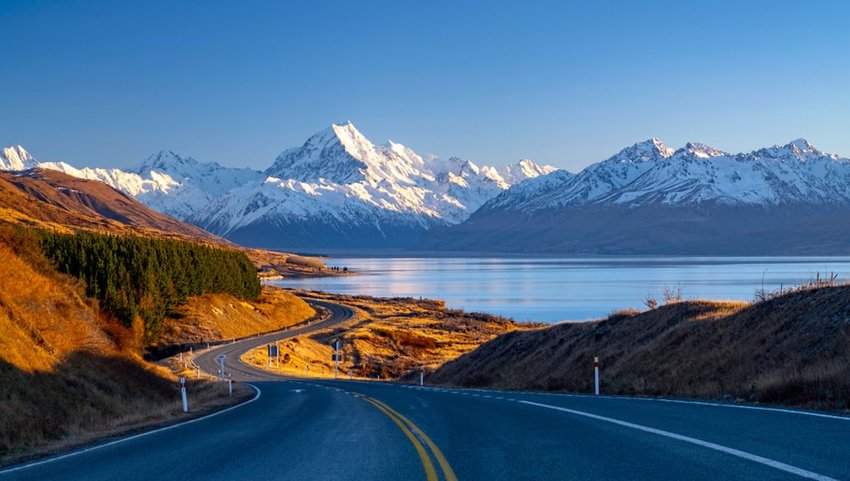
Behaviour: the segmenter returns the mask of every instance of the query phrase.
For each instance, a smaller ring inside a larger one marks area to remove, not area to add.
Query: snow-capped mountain
[[[584,204],[619,204],[634,206],[658,203],[668,205],[709,203],[752,205],[771,205],[801,203],[844,204],[850,202],[850,160],[822,152],[802,138],[785,145],[761,149],[748,153],[730,154],[704,144],[690,143],[677,150],[669,149],[658,139],[651,139],[628,147],[609,159],[589,166],[575,176],[566,176],[560,173],[540,177],[533,183],[518,185],[490,201],[487,207],[529,211]],[[537,188],[533,195],[528,195],[529,188]]]
[[[500,170],[453,157],[445,160],[429,155],[423,156],[403,145],[392,141],[376,146],[349,122],[334,125],[311,136],[302,146],[285,150],[265,172],[225,167],[215,163],[203,163],[167,150],[154,154],[132,169],[78,168],[63,162],[38,162],[19,146],[3,149],[0,170],[21,170],[37,167],[61,171],[72,176],[101,181],[137,199],[155,209],[245,244],[278,247],[352,247],[401,246],[409,243],[430,227],[460,223],[486,202],[518,182],[553,172],[554,167],[538,165],[526,159]]]
[[[30,169],[34,167],[38,164],[33,157],[20,145],[16,145],[14,146],[6,147],[0,150],[0,170],[15,171]]]
[[[432,226],[460,223],[485,202],[506,189],[514,182],[553,171],[552,167],[541,167],[527,160],[501,170],[454,158],[443,161],[433,156],[421,156],[407,146],[391,141],[384,145],[374,145],[349,122],[334,125],[312,136],[300,147],[284,150],[265,173],[267,177],[260,181],[247,183],[223,195],[192,219],[198,224],[239,242],[278,245],[302,247],[353,246],[370,247],[404,245]]]
[[[36,167],[59,171],[78,178],[101,181],[118,190],[132,196],[152,208],[182,220],[188,220],[197,212],[207,206],[211,201],[230,189],[250,180],[261,178],[261,173],[248,169],[227,168],[214,163],[201,163],[189,157],[182,157],[170,151],[162,151],[149,157],[135,168],[126,170],[110,168],[77,168],[65,162],[38,162],[30,156],[30,163],[23,168]],[[25,170],[21,168],[9,168],[3,170]]]
[[[844,242],[832,238],[836,227],[850,224],[835,215],[850,215],[850,159],[822,152],[803,139],[747,153],[733,154],[699,143],[689,143],[676,151],[667,147],[658,139],[651,139],[624,149],[608,159],[591,165],[574,176],[560,170],[516,185],[489,201],[464,223],[429,237],[422,246],[428,248],[602,253],[823,253],[812,244],[838,244]]]

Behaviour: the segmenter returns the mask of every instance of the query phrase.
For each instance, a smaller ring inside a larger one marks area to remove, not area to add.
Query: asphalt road
[[[325,318],[305,326],[272,333],[239,341],[234,343],[217,346],[196,355],[194,361],[202,370],[213,375],[217,375],[219,371],[218,357],[224,355],[225,371],[236,381],[278,380],[282,377],[242,363],[239,359],[244,353],[257,347],[320,330],[342,323],[354,315],[353,311],[348,307],[333,303],[315,300],[306,300],[313,306],[325,309],[328,314]]]
[[[263,373],[262,381],[252,382],[260,394],[253,401],[213,416],[77,454],[0,473],[0,479],[57,480],[204,480],[247,479],[272,480],[637,480],[850,480],[850,417],[800,411],[684,401],[450,389],[352,381],[286,380]],[[254,370],[237,365],[233,376],[254,376]],[[338,310],[326,323],[341,322],[345,312]],[[232,344],[234,358],[250,344]],[[263,344],[258,337],[250,346]]]

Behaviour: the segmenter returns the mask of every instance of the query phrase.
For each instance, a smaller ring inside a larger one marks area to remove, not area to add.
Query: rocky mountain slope
[[[651,139],[627,148],[608,159],[592,165],[575,175],[555,172],[515,186],[485,204],[461,226],[433,230],[420,246],[434,249],[597,254],[821,254],[850,252],[850,226],[845,220],[850,212],[850,160],[820,151],[803,139],[747,153],[730,154],[702,144],[691,143],[677,150],[667,148],[659,139]]]

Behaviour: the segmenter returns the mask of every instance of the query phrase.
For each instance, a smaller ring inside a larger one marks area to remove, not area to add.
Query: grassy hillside
[[[64,232],[83,230],[115,234],[133,233],[153,237],[169,237],[221,244],[229,243],[199,228],[172,218],[151,209],[132,198],[111,188],[103,182],[80,179],[56,171],[37,169],[23,173],[0,172],[0,221]]]
[[[0,333],[0,376],[3,386],[0,396],[0,462],[12,458],[24,451],[56,441],[83,442],[95,433],[115,432],[147,422],[152,418],[163,419],[180,415],[176,379],[168,370],[143,362],[139,355],[139,335],[98,309],[97,303],[86,298],[81,283],[50,269],[48,263],[33,252],[31,245],[0,242]],[[197,385],[196,394],[204,389]]]
[[[183,417],[174,370],[143,361],[141,353],[147,338],[144,320],[140,315],[123,322],[101,301],[88,295],[87,275],[79,279],[58,272],[54,261],[44,255],[44,235],[34,230],[0,224],[0,331],[0,379],[4,388],[0,391],[0,464],[41,452],[84,443],[102,436]],[[305,303],[286,296],[272,294],[260,297],[253,308],[279,323],[308,314]],[[233,402],[220,387],[210,382],[189,380],[190,402],[195,413]],[[218,322],[222,336],[234,332],[246,333],[261,326],[248,323],[241,325],[244,318],[228,317]],[[78,261],[95,263],[98,267],[91,273],[107,279],[111,271],[99,252],[74,256]],[[207,305],[197,296],[184,306],[187,311],[219,308]],[[228,306],[248,302],[229,295],[212,295],[213,299],[226,300]],[[138,280],[135,275],[125,280],[130,290]],[[144,248],[134,252],[140,256]]]
[[[231,337],[274,328],[311,315],[312,310],[302,301],[280,291],[261,295],[256,268],[245,254],[276,259],[282,254],[242,250],[212,235],[158,213],[100,183],[70,178],[62,174],[37,170],[22,174],[0,173],[0,361],[0,465],[48,451],[88,442],[100,437],[184,417],[179,399],[176,370],[143,361],[141,355],[144,345],[158,336],[162,320],[168,316],[168,334],[176,338],[192,331],[194,336]],[[189,379],[190,415],[234,402],[218,384]],[[200,326],[182,325],[201,318]]]
[[[451,385],[521,389],[591,392],[594,357],[600,356],[602,368],[602,384],[604,393],[720,398],[729,397],[751,401],[820,407],[834,409],[847,409],[850,398],[850,286],[834,286],[791,292],[756,304],[706,301],[688,301],[667,305],[647,312],[616,314],[603,321],[577,324],[567,323],[532,331],[506,334],[443,366],[431,378],[432,382]]]
[[[315,315],[315,311],[304,301],[286,290],[264,285],[257,301],[250,301],[227,294],[206,294],[189,298],[185,304],[175,309],[170,317],[165,319],[155,344],[160,345],[196,343],[204,341],[239,338],[262,332],[277,330],[303,321]]]
[[[422,368],[431,372],[445,362],[471,350],[501,334],[534,326],[490,315],[469,313],[447,309],[442,301],[401,298],[379,298],[322,294],[310,292],[302,295],[341,303],[355,309],[355,317],[342,325],[310,335],[288,340],[280,344],[282,362],[278,372],[304,376],[305,366],[309,366],[310,375],[327,377],[333,375],[332,345],[337,338],[341,341],[341,351],[344,357],[339,367],[346,377],[350,371],[356,378],[398,379]],[[246,354],[243,360],[261,367],[267,367],[266,350],[261,348]]]

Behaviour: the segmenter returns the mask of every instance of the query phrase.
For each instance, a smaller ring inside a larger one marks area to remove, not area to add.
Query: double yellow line
[[[438,477],[436,469],[427,451],[420,440],[424,441],[430,451],[436,459],[442,471],[444,477],[446,481],[458,481],[456,476],[444,455],[436,445],[421,429],[408,419],[384,403],[373,398],[364,395],[360,395],[361,398],[373,405],[390,418],[402,431],[414,446],[422,462],[425,472],[427,481],[438,481]]]

